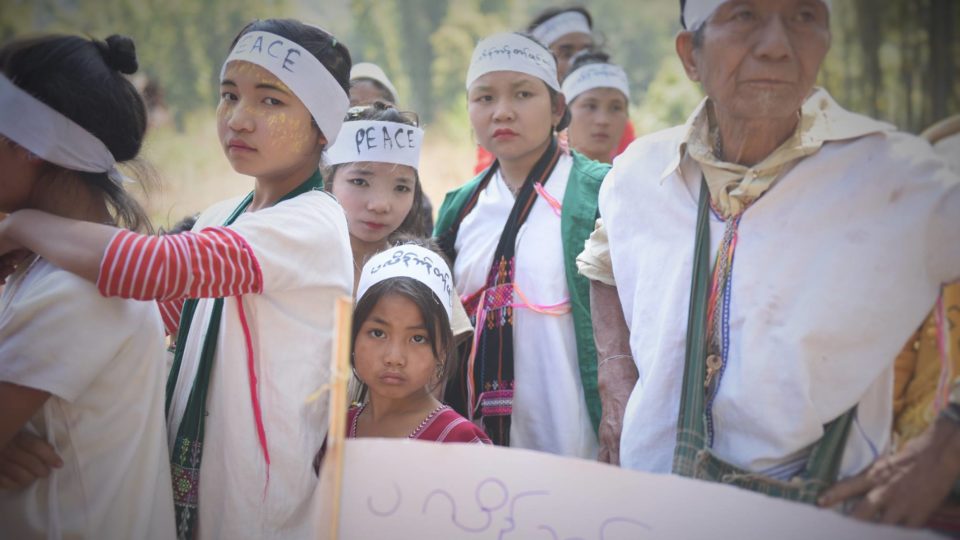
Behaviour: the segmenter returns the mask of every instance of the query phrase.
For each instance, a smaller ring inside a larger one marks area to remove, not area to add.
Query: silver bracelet
[[[623,358],[632,358],[632,354],[619,354],[617,355],[613,355],[602,359],[598,364],[598,369],[602,367],[606,363],[611,360]]]

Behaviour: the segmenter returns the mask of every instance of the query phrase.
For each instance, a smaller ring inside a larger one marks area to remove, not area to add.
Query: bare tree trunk
[[[928,123],[933,123],[947,116],[950,98],[953,91],[953,61],[951,53],[954,37],[954,23],[957,13],[955,0],[933,0],[929,14],[928,23],[928,31],[930,52],[929,73],[932,118],[928,118]]]
[[[878,117],[880,112],[879,100],[882,84],[882,75],[879,57],[879,50],[881,34],[879,11],[881,5],[874,0],[857,0],[857,18],[859,22],[859,34],[864,63],[865,77],[863,83],[866,87],[865,95],[867,99],[868,110],[871,116]]]

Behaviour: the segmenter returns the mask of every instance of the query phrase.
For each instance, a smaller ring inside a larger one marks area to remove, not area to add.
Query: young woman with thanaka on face
[[[377,102],[372,106],[351,108],[343,128],[348,134],[328,152],[327,189],[337,198],[346,213],[354,262],[354,284],[358,282],[363,264],[374,254],[388,247],[390,238],[397,234],[413,234],[417,231],[423,199],[417,168],[423,133],[409,115],[381,102]]]

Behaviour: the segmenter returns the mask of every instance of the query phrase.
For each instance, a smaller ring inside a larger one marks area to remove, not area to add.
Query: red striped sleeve
[[[177,334],[179,327],[182,310],[184,302],[184,298],[168,301],[157,301],[158,306],[164,326],[167,335],[173,336]]]
[[[130,231],[120,231],[109,243],[101,263],[97,284],[102,295],[142,300],[156,300],[165,302],[187,298],[215,298],[262,292],[263,279],[261,270],[251,247],[238,233],[226,227],[210,227],[197,232],[186,232],[174,235],[158,236],[141,235]],[[167,331],[179,316],[179,307],[160,305]],[[176,309],[175,320],[170,314]]]

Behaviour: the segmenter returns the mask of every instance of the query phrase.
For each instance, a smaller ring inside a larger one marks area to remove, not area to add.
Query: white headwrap
[[[481,40],[477,45],[472,56],[466,79],[467,90],[476,79],[488,73],[498,71],[512,71],[527,74],[542,80],[550,87],[559,92],[561,88],[558,79],[556,61],[552,54],[541,45],[530,39],[517,33],[508,32],[495,34]]]
[[[409,277],[426,285],[436,295],[438,302],[444,307],[449,319],[452,315],[452,306],[453,284],[452,275],[449,268],[440,255],[423,247],[408,244],[392,247],[373,256],[363,267],[358,285],[356,299],[360,300],[372,286],[387,279],[398,277]]]
[[[593,63],[578,68],[567,76],[562,85],[563,93],[568,104],[581,94],[595,88],[613,88],[623,93],[629,103],[630,98],[628,77],[625,72],[620,66],[603,63]]]
[[[399,100],[398,92],[384,71],[377,64],[366,62],[361,62],[352,65],[350,76],[351,81],[359,79],[367,79],[375,81],[383,85],[391,94],[395,102]]]
[[[687,0],[684,7],[683,16],[686,29],[693,31],[697,30],[713,13],[717,8],[729,0]],[[831,8],[831,0],[820,0],[826,7],[829,11]]]
[[[17,86],[5,76],[0,73],[0,134],[11,140],[44,160],[71,170],[106,174],[115,184],[120,185],[127,179],[117,170],[115,158],[101,140],[71,120]]]
[[[341,136],[336,143],[328,148],[326,158],[329,165],[358,162],[378,162],[405,165],[418,169],[420,155],[424,133],[419,127],[393,122],[362,120],[344,122]]]
[[[537,39],[548,46],[552,45],[556,40],[565,35],[573,33],[580,33],[592,35],[590,24],[586,16],[582,13],[578,11],[565,11],[548,19],[537,26],[530,33]]]
[[[241,60],[255,64],[269,71],[287,86],[303,103],[328,141],[328,146],[333,144],[337,137],[345,114],[349,106],[349,97],[334,77],[316,57],[297,43],[276,34],[260,31],[253,31],[241,36],[223,64],[219,78],[223,80],[227,65],[233,61]]]

